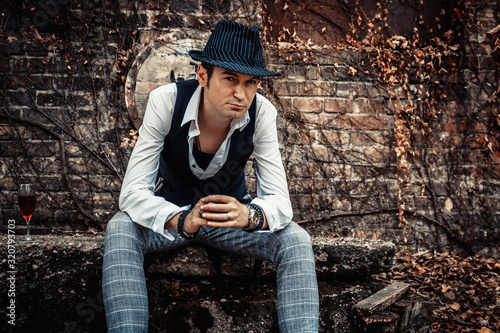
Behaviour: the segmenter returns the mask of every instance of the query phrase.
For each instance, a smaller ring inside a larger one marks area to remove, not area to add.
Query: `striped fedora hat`
[[[260,41],[259,32],[257,28],[251,28],[235,22],[227,21],[220,21],[216,26],[209,39],[203,51],[191,50],[188,54],[195,60],[208,63],[212,65],[245,74],[264,77],[265,76],[276,76],[281,74],[265,70],[262,47]]]

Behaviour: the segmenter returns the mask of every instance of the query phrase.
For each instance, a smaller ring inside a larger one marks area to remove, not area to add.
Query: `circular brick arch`
[[[188,52],[193,49],[201,50],[204,45],[198,45],[200,42],[193,39],[184,39],[173,42],[159,44],[158,42],[154,42],[144,48],[137,56],[127,76],[125,87],[125,102],[128,113],[136,129],[140,127],[142,123],[142,119],[146,108],[149,93],[156,88],[162,85],[174,82],[196,78],[196,71],[197,63],[189,57]]]

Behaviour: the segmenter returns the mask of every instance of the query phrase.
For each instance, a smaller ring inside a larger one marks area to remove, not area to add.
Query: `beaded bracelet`
[[[190,210],[184,210],[179,217],[177,224],[177,231],[180,238],[184,240],[187,240],[195,238],[198,234],[199,230],[193,233],[186,233],[183,229],[183,225],[185,217],[189,214]]]

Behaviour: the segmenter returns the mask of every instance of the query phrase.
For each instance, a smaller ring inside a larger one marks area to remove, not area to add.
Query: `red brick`
[[[359,104],[359,109],[365,112],[359,112],[361,113],[365,113],[386,114],[393,114],[387,108],[384,101],[380,99],[358,99],[353,101],[353,105]],[[355,105],[354,108],[356,107]]]
[[[16,142],[0,141],[0,151],[2,151],[2,157],[17,157],[22,156],[25,154],[31,158],[36,157],[48,157],[53,156],[57,152],[59,147],[57,142],[50,142],[46,141],[42,142],[38,141],[25,142],[22,147]]]
[[[327,149],[323,146],[308,146],[306,152],[304,159],[309,160],[311,160],[317,162],[329,162],[329,156]]]
[[[332,115],[322,115],[310,113],[303,113],[302,116],[305,121],[305,130],[318,129],[331,129],[336,127],[337,123],[337,117]]]
[[[303,145],[309,145],[314,142],[316,141],[316,132],[314,131],[292,130],[287,133],[287,134],[286,140],[287,144]]]
[[[360,114],[372,114],[374,113],[379,114],[384,113],[387,111],[383,101],[381,100],[370,99],[360,98],[352,100],[344,99],[325,99],[325,112],[351,113]]]
[[[322,75],[321,68],[318,68],[318,66],[307,66],[305,69],[305,75],[306,79],[311,80],[318,80],[322,79]]]
[[[343,115],[338,118],[338,127],[342,129],[355,130],[370,130],[389,131],[393,129],[394,123],[394,117],[381,115],[377,116],[351,115]]]
[[[348,145],[349,143],[349,133],[348,133],[344,131],[320,131],[317,135],[317,143],[324,145],[332,145],[336,147],[339,146]]]
[[[304,162],[291,165],[289,169],[293,172],[294,178],[305,178],[313,177],[317,179],[325,179],[330,185],[332,189],[337,186],[339,182],[344,184],[346,180],[352,176],[352,166],[350,165],[333,163],[319,163],[315,162],[303,163]],[[335,152],[330,149],[330,153],[334,156]]]
[[[25,127],[17,124],[15,129],[12,125],[1,125],[0,128],[0,139],[4,141],[14,140],[20,138],[24,140],[26,140],[30,138],[30,134],[31,132]]]
[[[32,160],[32,162],[36,167],[38,171],[42,174],[51,175],[57,174],[59,175],[63,173],[63,167],[59,158],[54,156],[55,157],[47,157],[37,158],[36,160]]]
[[[360,146],[368,146],[379,145],[388,146],[392,138],[392,134],[377,132],[352,132],[350,134],[349,143],[353,145]]]
[[[334,99],[325,99],[325,107],[324,105],[325,112],[327,112],[346,113],[349,107],[348,106],[349,101],[346,99],[340,99],[336,98]]]
[[[391,150],[388,148],[386,148],[366,147],[363,151],[366,163],[383,163],[389,161],[391,157]]]
[[[277,81],[273,83],[274,89],[273,93],[277,94],[279,96],[290,96],[294,97],[301,96],[331,96],[333,91],[332,83],[323,81],[306,81],[302,82],[290,81]]]
[[[289,185],[289,190],[294,193],[305,194],[317,193],[319,192],[324,193],[328,188],[328,184],[325,179],[307,178],[309,179],[304,179],[293,183]]]
[[[289,97],[278,97],[278,99],[277,101],[273,101],[273,103],[278,110],[284,112],[293,110],[292,109],[292,101],[293,99]]]
[[[4,191],[15,191],[17,190],[17,186],[14,177],[3,175],[4,176],[0,177],[0,188]],[[2,167],[2,170],[4,165],[7,166],[5,163],[0,163],[0,167]],[[2,204],[4,203],[3,201]]]
[[[310,98],[297,98],[293,99],[293,109],[297,111],[306,112],[321,113],[323,108],[323,100],[316,99]]]

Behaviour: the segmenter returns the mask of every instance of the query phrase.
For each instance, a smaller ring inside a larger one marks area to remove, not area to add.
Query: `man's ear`
[[[204,88],[207,86],[208,78],[208,74],[206,69],[200,64],[197,69],[197,78],[200,85]]]

